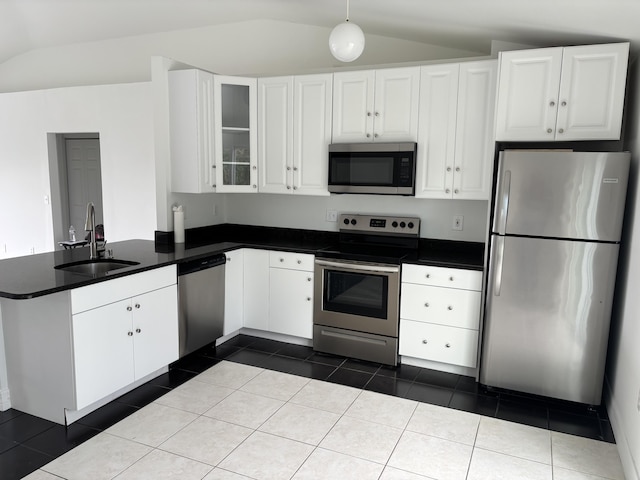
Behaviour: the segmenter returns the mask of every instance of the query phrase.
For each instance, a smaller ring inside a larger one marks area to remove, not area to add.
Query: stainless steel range
[[[400,264],[402,259],[417,255],[421,219],[412,217],[341,214],[339,218],[340,231],[338,245],[316,252],[314,287],[314,318],[313,349],[318,351],[397,366],[398,348],[400,278]]]

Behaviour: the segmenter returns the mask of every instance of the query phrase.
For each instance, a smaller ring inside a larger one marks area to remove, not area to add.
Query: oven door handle
[[[324,266],[356,271],[374,272],[387,273],[399,273],[401,267],[397,266],[389,266],[367,265],[343,262],[336,262],[316,259],[315,261],[316,265]]]

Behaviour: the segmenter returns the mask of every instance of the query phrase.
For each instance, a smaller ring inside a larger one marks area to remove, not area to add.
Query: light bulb
[[[365,44],[365,38],[363,32],[359,26],[347,20],[334,28],[331,33],[329,39],[329,44],[330,50],[333,56],[340,61],[345,62],[351,62],[357,59],[363,52]]]

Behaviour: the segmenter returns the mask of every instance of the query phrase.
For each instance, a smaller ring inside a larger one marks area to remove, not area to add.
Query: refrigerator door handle
[[[494,239],[495,244],[494,269],[494,283],[493,288],[494,292],[494,296],[500,296],[501,290],[503,268],[504,252],[504,245],[505,241],[504,237],[498,236]]]
[[[500,203],[499,202],[500,209],[498,213],[499,218],[497,226],[497,233],[504,235],[506,232],[506,225],[509,206],[510,189],[511,177],[511,170],[505,170],[502,183]]]

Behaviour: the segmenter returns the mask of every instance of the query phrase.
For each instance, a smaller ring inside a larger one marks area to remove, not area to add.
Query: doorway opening
[[[61,249],[59,242],[69,240],[71,226],[73,226],[77,240],[84,240],[86,233],[84,228],[86,219],[87,203],[92,202],[95,207],[96,224],[103,224],[103,208],[100,153],[99,133],[48,133],[48,140],[53,232],[55,249]]]

